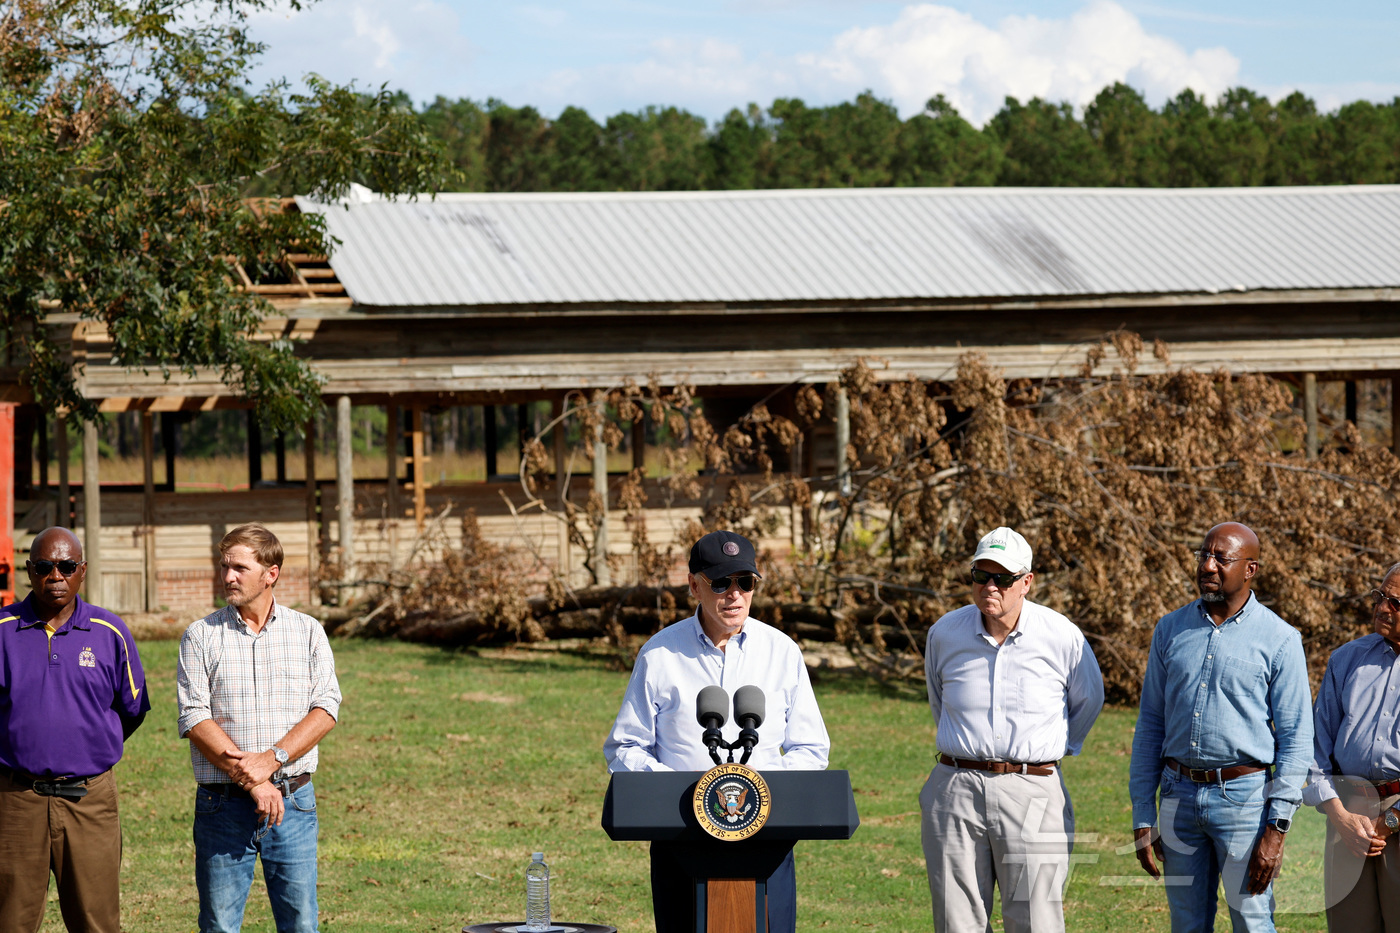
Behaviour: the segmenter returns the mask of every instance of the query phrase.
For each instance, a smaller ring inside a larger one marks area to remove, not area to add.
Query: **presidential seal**
[[[716,766],[707,771],[697,783],[693,798],[694,811],[701,828],[712,837],[725,841],[736,841],[750,838],[764,826],[769,815],[771,799],[767,784],[759,773],[742,764],[730,763]]]

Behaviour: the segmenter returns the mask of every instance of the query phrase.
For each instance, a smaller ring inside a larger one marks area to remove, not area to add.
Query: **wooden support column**
[[[65,412],[59,412],[55,418],[55,448],[58,470],[58,497],[56,523],[61,526],[71,528],[72,524],[71,494],[69,472],[69,451],[67,417]]]
[[[347,395],[337,397],[337,518],[339,525],[339,542],[342,564],[342,582],[350,582],[353,577],[354,544],[353,525],[353,513],[354,505],[351,400]],[[348,594],[339,603],[344,606],[348,601]]]
[[[401,446],[399,425],[400,407],[390,402],[386,407],[386,438],[385,443],[386,465],[386,526],[389,554],[388,561],[391,570],[397,566],[398,537],[398,522],[402,516],[398,475]]]
[[[1391,381],[1391,428],[1392,452],[1400,458],[1400,376],[1392,376]]]
[[[286,460],[286,437],[284,431],[279,430],[276,435],[274,444],[275,468],[275,480],[279,485],[287,483]]]
[[[601,511],[600,520],[595,541],[594,562],[596,581],[599,586],[609,586],[611,582],[610,569],[607,562],[608,546],[608,501],[607,450],[601,417],[603,413],[603,400],[601,393],[594,401],[599,410],[600,419],[594,429],[593,462],[593,490],[598,496],[601,502]]]
[[[844,387],[837,386],[835,396],[835,446],[837,483],[840,494],[850,495],[852,488],[849,463],[847,457],[847,449],[850,443],[850,416],[849,399]]]
[[[516,409],[517,456],[516,469],[517,474],[521,472],[520,465],[523,460],[527,443],[530,437],[529,429],[527,425],[528,419],[529,406],[525,404],[517,404]]]
[[[152,413],[144,410],[141,414],[141,433],[143,476],[143,527],[144,597],[145,611],[150,612],[158,611],[160,604],[159,600],[156,549],[156,532],[154,498],[154,423]]]
[[[101,515],[98,434],[96,422],[85,420],[83,428],[84,433],[83,452],[84,556],[87,563],[85,599],[95,605],[102,606],[105,600],[100,535]]]
[[[1307,372],[1304,376],[1304,387],[1303,400],[1306,429],[1306,459],[1315,459],[1319,453],[1318,394],[1316,374]]]
[[[316,460],[316,423],[314,418],[307,421],[304,430],[304,463],[308,576],[309,600],[312,607],[319,606],[321,601],[318,580],[320,557],[320,523],[318,515],[318,490]]]
[[[263,480],[262,467],[262,443],[261,428],[255,409],[248,409],[247,414],[248,485],[250,490],[254,489]]]
[[[411,422],[410,426],[412,447],[411,457],[414,468],[414,478],[413,489],[415,522],[419,533],[424,529],[426,520],[426,496],[427,474],[423,426],[423,410],[421,405],[415,404],[411,410]]]
[[[173,412],[163,412],[161,417],[162,446],[165,459],[165,484],[171,492],[175,492],[176,472],[176,458],[178,451],[178,443],[179,423],[177,414]]]
[[[498,452],[498,435],[496,405],[484,405],[483,410],[483,418],[486,477],[488,481],[498,474],[497,456]]]
[[[567,421],[561,418],[564,412],[564,400],[554,399],[551,406],[551,413],[556,501],[562,520],[557,541],[557,571],[563,581],[568,582],[572,571],[572,559],[569,532],[572,522],[568,512],[568,465],[566,444],[567,440]]]
[[[632,423],[631,436],[632,458],[632,466],[634,470],[645,470],[645,413],[639,413]]]

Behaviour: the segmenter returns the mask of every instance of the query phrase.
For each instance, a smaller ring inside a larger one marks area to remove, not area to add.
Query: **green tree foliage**
[[[65,405],[89,418],[96,410],[77,390],[74,372],[45,317],[55,310],[106,325],[118,365],[166,371],[215,367],[226,382],[256,402],[269,427],[288,427],[306,418],[318,402],[319,382],[288,342],[252,340],[267,306],[235,286],[228,259],[236,256],[254,276],[269,274],[290,243],[303,252],[328,248],[316,217],[291,213],[254,214],[246,200],[250,194],[340,196],[353,181],[390,194],[439,189],[448,167],[420,118],[386,91],[367,95],[311,77],[304,92],[280,82],[254,92],[244,76],[261,47],[247,39],[243,18],[265,0],[0,0],[0,324],[37,400],[47,407]]]
[[[620,113],[600,124],[579,108],[568,108],[552,121],[531,107],[513,108],[501,102],[434,101],[419,114],[429,132],[441,140],[463,175],[463,190],[498,191],[679,190],[877,186],[1239,186],[1400,182],[1400,98],[1387,104],[1358,102],[1321,114],[1312,100],[1297,92],[1275,103],[1246,88],[1233,88],[1213,103],[1187,89],[1155,110],[1133,87],[1117,82],[1101,91],[1080,114],[1070,104],[1010,98],[981,131],[970,125],[942,95],[931,98],[922,112],[902,120],[892,104],[867,91],[849,102],[817,107],[789,98],[734,109],[711,127],[696,115],[671,107]]]

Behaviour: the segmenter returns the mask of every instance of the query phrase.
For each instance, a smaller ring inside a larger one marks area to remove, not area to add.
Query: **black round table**
[[[475,923],[471,926],[462,926],[462,933],[514,933],[515,927],[525,926],[525,920],[501,920],[496,923]],[[566,920],[550,920],[553,926],[567,933],[617,933],[617,926],[604,926],[600,923],[571,923]]]

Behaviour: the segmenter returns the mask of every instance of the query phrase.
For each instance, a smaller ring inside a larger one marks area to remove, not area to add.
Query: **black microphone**
[[[746,685],[739,688],[734,695],[734,709],[736,722],[740,725],[739,743],[745,749],[740,764],[746,764],[759,740],[757,729],[763,723],[765,714],[765,695],[758,686]]]
[[[697,721],[704,727],[703,740],[709,751],[711,757],[716,764],[721,764],[717,750],[723,741],[720,729],[726,723],[729,697],[725,690],[718,686],[712,685],[700,689],[696,702],[696,711]]]

